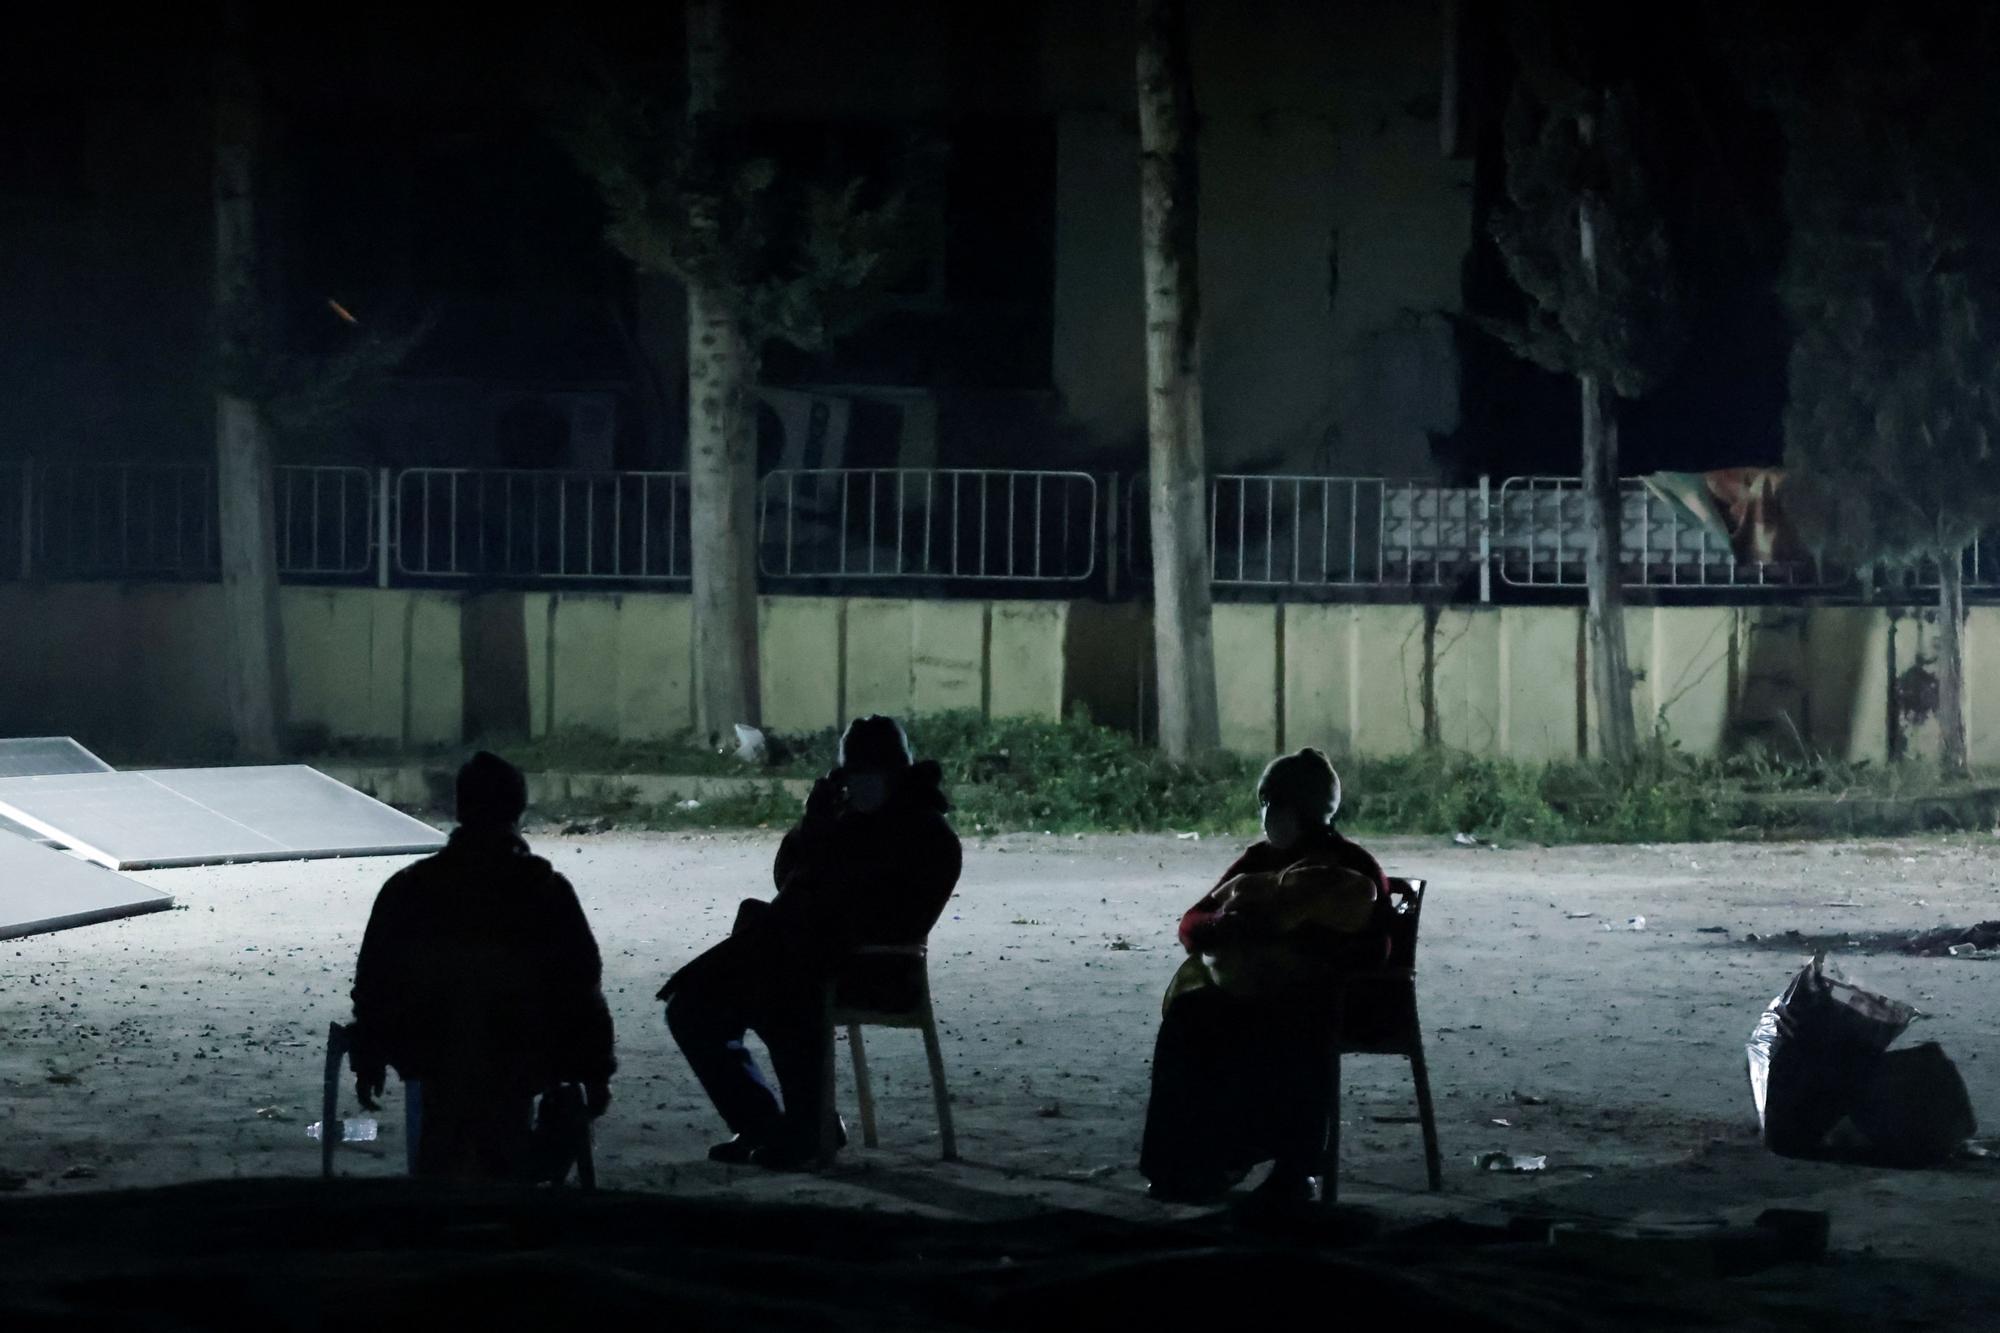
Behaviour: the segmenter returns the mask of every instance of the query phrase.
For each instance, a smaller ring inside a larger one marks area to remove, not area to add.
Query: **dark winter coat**
[[[353,1067],[360,1073],[394,1067],[406,1081],[438,1079],[503,1095],[532,1095],[560,1082],[603,1083],[615,1070],[612,1023],[602,991],[600,954],[572,886],[511,831],[459,829],[442,851],[393,875],[377,897],[362,944],[352,993],[356,1023]]]

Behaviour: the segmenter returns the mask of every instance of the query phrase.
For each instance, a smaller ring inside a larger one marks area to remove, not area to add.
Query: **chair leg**
[[[1419,1029],[1415,1035],[1409,1056],[1423,1138],[1429,1190],[1437,1191],[1442,1189],[1441,1161],[1433,1106]]]
[[[1326,1142],[1323,1175],[1322,1203],[1332,1205],[1338,1201],[1340,1165],[1340,1139],[1342,1088],[1342,1057],[1337,1047],[1331,1055],[1330,1085],[1328,1102]]]
[[[821,1023],[822,1039],[818,1118],[819,1127],[818,1164],[825,1167],[833,1161],[838,1151],[838,1118],[835,1093],[836,1060],[834,1028],[831,1021]]]
[[[941,1138],[942,1159],[946,1161],[958,1161],[958,1152],[940,1044],[934,1015],[926,1003],[922,1029]]]
[[[348,1048],[348,1033],[342,1025],[335,1023],[330,1025],[324,1073],[321,1126],[322,1178],[332,1179],[334,1150],[342,1132],[342,1126],[337,1117],[341,1065]]]
[[[423,1105],[423,1081],[403,1081],[401,1088],[405,1108],[404,1123],[404,1134],[406,1153],[406,1174],[415,1177],[422,1137]]]
[[[874,1103],[866,1058],[863,1032],[860,1024],[848,1024],[847,1029],[855,1075],[857,1096],[865,1146],[871,1149],[879,1147]]]
[[[587,1192],[594,1191],[596,1186],[593,1145],[593,1131],[586,1112],[578,1127],[579,1141],[575,1166],[580,1189]]]

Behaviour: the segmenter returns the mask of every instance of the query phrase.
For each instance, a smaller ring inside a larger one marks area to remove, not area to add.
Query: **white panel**
[[[257,831],[280,845],[303,855],[394,854],[437,850],[446,840],[439,831],[306,765],[145,771],[143,775],[178,794]]]
[[[34,737],[30,738],[0,738],[0,777],[113,771],[110,766],[69,737]],[[38,837],[33,831],[4,818],[0,818],[0,832],[33,838]]]
[[[0,738],[0,777],[5,777],[114,771],[109,765],[69,737],[35,737],[31,738]]]
[[[123,870],[245,861],[430,852],[445,842],[441,833],[303,765],[107,773],[0,779],[0,813],[106,866]]]
[[[88,924],[171,907],[171,896],[61,852],[18,838],[0,838],[0,940]]]

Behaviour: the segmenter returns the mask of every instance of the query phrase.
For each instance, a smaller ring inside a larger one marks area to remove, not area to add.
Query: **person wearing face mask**
[[[893,718],[875,715],[854,720],[842,736],[836,767],[813,785],[801,820],[783,839],[772,867],[776,897],[742,902],[731,935],[677,972],[660,991],[671,1032],[734,1137],[710,1149],[710,1159],[795,1170],[817,1154],[822,995],[834,967],[841,968],[843,993],[892,1009],[911,999],[891,992],[905,983],[904,973],[890,968],[875,976],[848,957],[858,945],[921,944],[941,914],[959,879],[961,852],[935,761],[913,762],[905,732]],[[773,1091],[742,1042],[753,1029],[769,1049],[778,1087]]]
[[[1169,986],[1158,1036],[1140,1166],[1157,1198],[1185,1202],[1213,1202],[1262,1161],[1275,1163],[1258,1193],[1263,1202],[1291,1204],[1315,1201],[1320,1193],[1330,1091],[1326,1025],[1331,985],[1349,969],[1382,965],[1388,954],[1387,881],[1375,859],[1332,827],[1340,798],[1339,779],[1326,755],[1310,748],[1271,761],[1257,783],[1265,838],[1249,847],[1181,920],[1178,937],[1189,955]]]

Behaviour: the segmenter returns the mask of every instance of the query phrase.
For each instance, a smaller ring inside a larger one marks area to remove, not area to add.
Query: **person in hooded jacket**
[[[876,715],[853,720],[841,739],[836,767],[814,784],[800,822],[783,839],[773,865],[774,899],[743,901],[730,935],[678,971],[660,991],[670,1030],[733,1137],[709,1150],[710,1159],[792,1170],[806,1165],[817,1153],[825,984],[838,970],[845,996],[867,991],[868,1001],[888,1008],[911,1002],[898,992],[908,976],[892,959],[855,960],[848,957],[858,945],[921,944],[941,914],[957,883],[962,856],[936,762],[913,763],[906,735],[895,719]],[[769,1051],[778,1086],[774,1091],[743,1042],[754,1029]]]
[[[371,913],[355,968],[350,1058],[362,1107],[375,1110],[390,1067],[421,1092],[420,1129],[414,1155],[415,1174],[470,1179],[537,1179],[547,1173],[543,1143],[535,1141],[535,1098],[563,1084],[580,1084],[587,1115],[603,1114],[616,1064],[612,1023],[602,990],[600,953],[572,886],[545,859],[532,855],[517,829],[527,803],[523,774],[496,755],[481,751],[462,767],[455,783],[458,824],[443,850],[400,871],[382,887]]]
[[[1180,921],[1179,938],[1188,955],[1169,987],[1158,1034],[1140,1164],[1154,1197],[1183,1202],[1214,1202],[1261,1161],[1275,1164],[1258,1193],[1265,1202],[1315,1202],[1322,1190],[1330,1083],[1329,1026],[1334,985],[1353,969],[1381,966],[1388,959],[1388,883],[1373,857],[1333,829],[1341,788],[1327,756],[1310,748],[1271,761],[1257,783],[1265,838],[1249,847]]]

